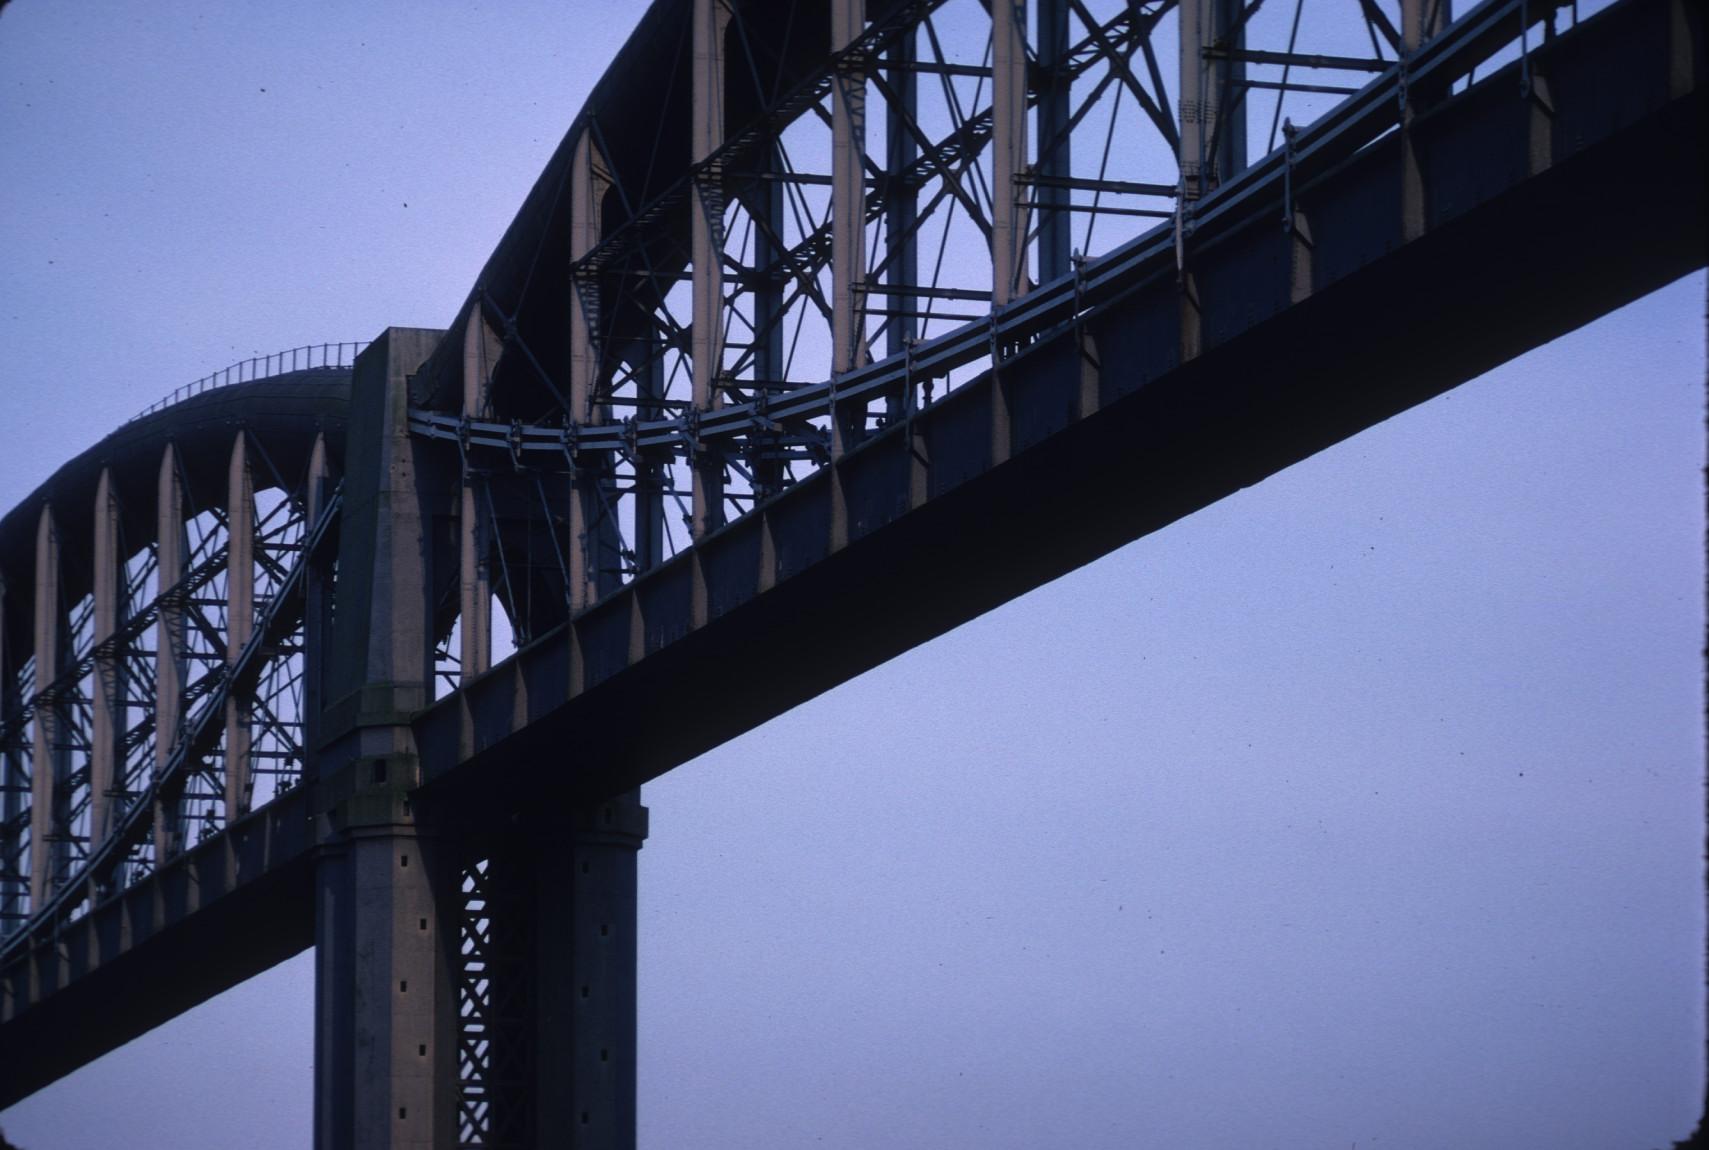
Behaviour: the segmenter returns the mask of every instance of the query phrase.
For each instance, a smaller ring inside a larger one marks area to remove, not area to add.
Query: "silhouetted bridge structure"
[[[446,331],[388,329],[357,355],[311,350],[159,403],[66,465],[0,522],[0,1105],[7,1105],[221,990],[311,946],[316,952],[315,1122],[317,1146],[634,1144],[636,853],[647,831],[640,784],[887,658],[1704,265],[1704,9],[1689,0],[1618,0],[1589,18],[1550,0],[1488,0],[1449,21],[1445,0],[1348,0],[1334,22],[1261,44],[1260,1],[925,0],[657,0],[588,101]],[[509,627],[515,653],[494,658],[494,619]]]

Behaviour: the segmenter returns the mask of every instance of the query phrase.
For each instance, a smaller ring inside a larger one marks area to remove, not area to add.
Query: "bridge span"
[[[1704,265],[1702,10],[1684,0],[1621,0],[1579,23],[1568,6],[1489,0],[1449,21],[1440,6],[1352,7],[1373,47],[1357,58],[1247,41],[1252,8],[1221,0],[1098,8],[1064,0],[998,6],[971,53],[944,48],[929,3],[658,1],[599,85],[446,330],[388,329],[351,362],[293,367],[156,406],[68,464],[0,522],[0,1107],[286,956],[314,947],[317,973],[317,1145],[632,1145],[636,853],[648,830],[637,788],[690,758],[933,636]],[[1261,150],[1244,99],[1329,88],[1340,101]],[[1120,179],[1092,122],[1121,92],[1167,172],[1136,143]],[[1643,217],[1618,230],[1592,223],[1648,172]],[[1184,46],[1166,84],[1150,38],[1166,18]],[[494,606],[518,641],[510,658],[495,657]],[[1300,84],[1306,69],[1351,74],[1357,84]]]

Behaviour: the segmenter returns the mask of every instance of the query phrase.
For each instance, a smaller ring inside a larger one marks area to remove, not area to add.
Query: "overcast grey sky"
[[[734,741],[647,788],[654,833],[642,855],[641,1134],[644,1147],[921,1147],[1638,1148],[1682,1138],[1698,1117],[1704,1073],[1702,757],[1704,280],[1702,273],[998,610]],[[0,377],[6,399],[0,508],[21,500],[59,464],[160,394],[241,356],[450,320],[476,272],[639,9],[634,4],[62,4],[16,0],[0,14]],[[0,1114],[6,1133],[28,1149],[306,1147],[309,1141],[312,976],[306,956],[289,962]]]

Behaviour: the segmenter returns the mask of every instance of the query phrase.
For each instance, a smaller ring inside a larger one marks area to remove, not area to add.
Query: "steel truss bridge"
[[[1692,0],[1616,0],[1591,16],[1560,0],[1488,0],[1457,14],[1442,0],[1328,0],[1330,15],[1301,23],[1302,0],[816,0],[656,0],[591,96],[445,332],[390,328],[366,346],[304,348],[182,388],[65,465],[0,523],[0,1107],[311,945],[316,953],[315,1124],[317,1146],[634,1145],[636,853],[648,829],[638,787],[684,761],[918,643],[1704,265],[1705,10]]]

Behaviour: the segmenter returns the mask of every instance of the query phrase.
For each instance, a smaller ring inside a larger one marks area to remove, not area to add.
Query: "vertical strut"
[[[756,180],[746,200],[746,209],[759,225],[754,230],[754,264],[760,274],[752,289],[755,337],[754,374],[763,396],[767,387],[783,384],[785,371],[783,307],[786,274],[782,264],[787,252],[781,238],[784,233],[784,185],[779,178]],[[756,496],[763,499],[779,490],[783,471],[782,460],[764,456],[772,441],[764,435],[754,437],[752,466]],[[761,175],[780,177],[785,172],[780,147],[774,140],[766,145],[759,166]]]
[[[864,366],[868,359],[864,326],[865,295],[864,188],[866,75],[863,59],[846,59],[837,64],[832,83],[832,256],[831,260],[833,351],[831,368],[833,376]],[[831,51],[839,54],[859,39],[864,31],[864,0],[831,0]]]
[[[691,248],[693,312],[691,339],[693,409],[700,415],[721,405],[719,386],[722,365],[724,308],[722,260],[724,233],[724,190],[721,170],[715,165],[697,174],[691,221]],[[724,139],[725,39],[730,13],[723,0],[694,0],[693,21],[692,161],[700,165],[722,146]],[[691,446],[692,494],[691,534],[697,539],[723,524],[723,462],[715,450],[700,444],[697,433]]]
[[[1072,113],[1071,82],[1067,69],[1069,48],[1069,0],[1036,0],[1040,89],[1038,95],[1038,174],[1046,180],[1037,187],[1039,274],[1041,282],[1067,275],[1071,271],[1072,241],[1071,190],[1051,181],[1063,181],[1072,175],[1070,118]]]
[[[1179,7],[1180,117],[1180,165],[1183,197],[1188,201],[1198,200],[1245,166],[1246,140],[1244,97],[1244,64],[1221,54],[1207,60],[1207,49],[1232,50],[1244,46],[1240,0],[1183,0]]]
[[[486,508],[465,460],[460,493],[459,542],[460,678],[465,681],[485,671],[491,663],[491,612],[490,543]],[[484,317],[479,298],[471,306],[464,333],[462,413],[466,419],[482,418],[488,413],[491,370],[496,362],[498,341]]]
[[[0,743],[0,935],[4,935],[22,914],[23,884],[20,880],[23,869],[19,855],[22,848],[20,820],[23,809],[24,776],[16,744],[18,733],[14,728]],[[15,645],[11,636],[5,575],[0,571],[0,720],[10,725],[20,706],[16,684]]]
[[[51,505],[44,503],[38,522],[35,556],[36,591],[34,620],[35,684],[38,700],[34,713],[34,742],[32,762],[31,851],[31,907],[37,911],[62,877],[65,850],[57,808],[61,800],[62,755],[59,748],[57,703],[45,693],[58,675],[61,635],[59,593],[60,571],[60,540]]]
[[[1429,102],[1430,94],[1413,85],[1404,89],[1400,137],[1401,159],[1401,198],[1402,236],[1405,241],[1418,238],[1426,229],[1426,207],[1423,177],[1412,125],[1421,105]],[[1401,52],[1404,69],[1423,45],[1441,31],[1451,17],[1451,0],[1401,0]]]
[[[123,655],[108,644],[118,627],[123,574],[119,535],[119,509],[109,470],[103,468],[98,481],[93,512],[93,642],[96,653],[92,705],[91,748],[89,771],[90,849],[103,842],[109,830],[114,779],[121,774],[118,749],[123,721]]]
[[[228,558],[226,598],[226,667],[229,675],[252,634],[254,619],[254,568],[255,512],[252,472],[248,457],[247,432],[240,430],[234,441],[228,473]],[[228,825],[248,811],[250,800],[250,700],[232,688],[227,695],[225,710],[225,818]]]
[[[909,126],[917,119],[917,29],[912,27],[894,41],[886,53],[887,83],[895,98],[886,105],[886,181],[885,185],[886,283],[908,288],[918,286],[918,186],[911,173],[918,158],[918,144]],[[892,292],[887,301],[891,312],[886,325],[886,355],[898,355],[916,338],[918,327],[914,298],[910,294]]]
[[[157,486],[157,583],[161,596],[156,633],[155,776],[162,774],[178,741],[182,717],[182,702],[186,676],[184,604],[178,597],[166,594],[181,582],[185,574],[186,544],[183,491],[175,446],[169,443],[163,451]],[[165,803],[157,794],[153,816],[156,867],[162,864],[179,844],[179,803]]]
[[[306,782],[317,775],[316,752],[320,742],[321,710],[324,705],[325,647],[328,637],[329,612],[331,603],[331,561],[329,555],[305,555],[302,560],[307,564],[305,585],[303,655],[303,774]],[[330,470],[324,433],[317,433],[310,455],[306,481],[306,531],[313,531],[332,493]]]
[[[594,529],[599,522],[599,485],[604,468],[589,466],[587,461],[577,456],[570,504],[569,543],[570,610],[578,613],[599,598],[601,562],[600,533]],[[594,278],[577,276],[572,294],[570,386],[571,422],[603,421],[603,413],[595,413],[593,401],[600,367],[599,328],[599,282]],[[573,267],[597,246],[602,232],[601,208],[611,181],[591,128],[584,128],[576,144],[571,167],[570,261]]]
[[[992,138],[993,171],[992,180],[993,209],[991,247],[994,307],[1001,308],[1025,293],[1029,284],[1026,251],[1027,214],[1018,177],[1026,167],[1027,147],[1026,118],[1026,0],[992,0],[993,117]]]

